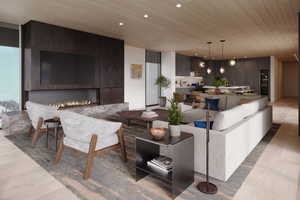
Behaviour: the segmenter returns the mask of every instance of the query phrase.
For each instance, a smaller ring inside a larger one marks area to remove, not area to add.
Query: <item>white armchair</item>
[[[44,124],[44,120],[58,118],[59,114],[56,108],[49,106],[27,101],[25,105],[26,109],[32,125],[28,133],[27,134],[28,136],[32,136],[32,144],[35,145],[38,139],[38,137],[45,133],[47,129],[45,125]],[[55,127],[49,127],[49,129],[53,129]]]
[[[68,111],[62,111],[60,114],[60,118],[63,129],[65,136],[61,138],[58,151],[54,163],[57,164],[61,159],[62,153],[65,147],[81,152],[88,155],[87,161],[87,165],[82,178],[87,179],[90,177],[93,160],[95,156],[106,152],[112,150],[117,149],[121,149],[121,154],[125,162],[127,161],[127,157],[123,132],[122,123],[118,122],[113,122],[101,119],[97,119],[76,113]]]

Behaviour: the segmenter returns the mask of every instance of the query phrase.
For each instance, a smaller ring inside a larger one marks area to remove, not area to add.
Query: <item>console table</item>
[[[194,182],[194,136],[188,133],[182,132],[180,137],[170,137],[168,132],[164,139],[165,140],[157,141],[152,140],[152,136],[149,134],[145,134],[141,136],[136,136],[136,182],[148,175],[153,176],[169,184],[171,189],[172,198],[174,199],[186,189],[190,185]],[[147,166],[147,162],[158,156],[162,154],[162,148],[168,152],[168,157],[172,158],[173,162],[173,167],[172,171],[167,174],[158,173]]]

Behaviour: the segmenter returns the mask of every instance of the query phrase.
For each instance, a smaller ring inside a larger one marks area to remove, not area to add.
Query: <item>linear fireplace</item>
[[[28,100],[34,102],[47,105],[51,104],[54,105],[58,105],[63,104],[67,105],[77,104],[77,105],[85,103],[86,104],[99,104],[98,91],[98,89],[74,89],[70,90],[48,90],[34,91],[30,91],[28,94]]]
[[[71,104],[82,104],[85,102],[92,104],[99,104],[124,103],[124,41],[66,28],[34,21],[31,21],[22,26],[22,47],[23,61],[22,108],[27,100],[44,104],[64,104],[68,102]]]

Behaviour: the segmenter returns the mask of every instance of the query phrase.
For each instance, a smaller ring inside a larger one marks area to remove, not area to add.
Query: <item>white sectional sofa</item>
[[[209,160],[210,168],[210,176],[223,181],[227,181],[244,160],[260,141],[272,126],[272,107],[268,105],[268,101],[267,97],[264,97],[246,104],[238,105],[228,110],[216,113],[214,116],[214,123],[211,131],[210,132],[210,145],[209,150],[210,156]],[[206,166],[206,129],[194,127],[193,123],[186,125],[181,125],[181,131],[192,133],[195,139],[195,171],[205,174]],[[155,121],[153,125],[155,127],[166,127],[168,122]]]
[[[258,99],[263,97],[259,95],[252,96],[234,95],[212,95],[204,93],[201,93],[199,96],[203,97],[203,99],[207,97],[212,98],[218,98],[220,99],[219,103],[219,107],[221,111],[228,110],[235,107],[235,106],[239,105],[239,104],[241,100],[245,100]],[[182,122],[186,123],[190,123],[197,120],[205,120],[205,110],[201,109],[193,109],[193,107],[189,105],[186,105],[182,103],[180,103],[183,118]],[[213,117],[217,112],[212,111],[211,114]]]

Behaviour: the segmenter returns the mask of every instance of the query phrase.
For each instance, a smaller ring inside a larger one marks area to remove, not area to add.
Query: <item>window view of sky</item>
[[[8,111],[13,111],[17,109],[18,109],[19,99],[20,86],[19,79],[20,75],[19,62],[19,48],[10,47],[4,46],[0,46],[0,113]]]

